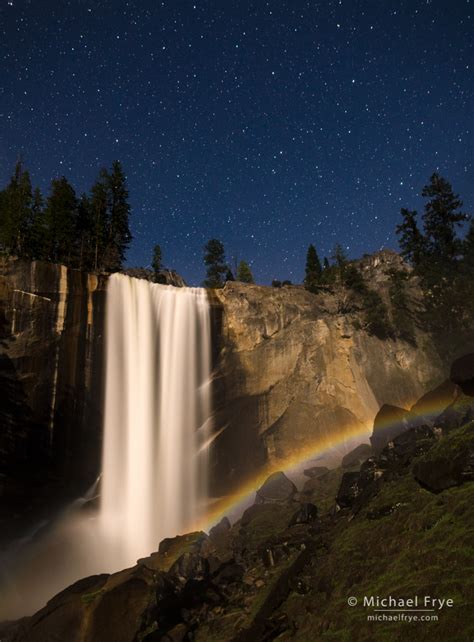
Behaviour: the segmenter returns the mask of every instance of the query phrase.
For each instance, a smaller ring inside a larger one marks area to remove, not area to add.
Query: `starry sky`
[[[474,29],[474,0],[252,0],[0,0],[0,182],[5,185],[20,154],[37,185],[46,193],[51,178],[65,174],[79,193],[89,189],[100,168],[120,158],[127,174],[132,209],[131,226],[134,239],[126,258],[129,265],[150,265],[153,244],[161,244],[166,266],[177,269],[190,284],[199,284],[204,276],[203,243],[214,236],[223,240],[229,262],[246,259],[258,283],[269,283],[273,278],[302,280],[307,245],[314,242],[322,258],[340,241],[352,258],[385,247],[398,248],[394,231],[401,207],[421,207],[420,192],[433,170],[441,172],[463,198],[466,211],[474,211],[473,151]]]

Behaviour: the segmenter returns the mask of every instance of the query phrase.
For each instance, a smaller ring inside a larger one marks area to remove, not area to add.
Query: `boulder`
[[[285,502],[291,500],[297,491],[295,484],[290,480],[289,480],[283,472],[276,472],[271,475],[257,491],[255,503],[257,504]]]
[[[318,512],[317,508],[314,504],[310,503],[304,503],[295,513],[290,521],[289,525],[290,527],[295,525],[302,524],[307,524],[313,521],[317,518]]]
[[[191,579],[200,580],[206,579],[209,575],[209,564],[207,559],[196,553],[187,552],[180,556],[169,569],[169,575],[173,578],[177,579],[179,582],[184,583]]]
[[[372,447],[368,444],[363,443],[359,445],[351,451],[344,456],[341,462],[342,468],[349,468],[355,466],[359,466],[367,459],[373,455]]]
[[[407,430],[423,423],[423,420],[417,417],[408,410],[387,404],[384,404],[380,409],[375,418],[374,422],[373,433],[370,438],[371,443],[373,450],[376,454],[380,453],[387,444],[396,437]]]
[[[360,477],[360,472],[346,472],[343,476],[341,482],[336,498],[337,505],[341,508],[351,508],[356,499],[360,494],[361,490],[359,485]]]
[[[209,537],[213,540],[218,539],[225,535],[231,529],[231,525],[229,520],[227,517],[223,517],[220,522],[211,528],[209,532]]]
[[[427,422],[436,416],[447,407],[452,404],[460,392],[460,387],[450,380],[446,380],[434,389],[429,391],[425,394],[411,407],[410,412],[419,417],[423,417],[425,422]]]
[[[470,353],[458,358],[451,366],[450,378],[452,382],[460,386],[465,395],[474,396],[474,353]]]
[[[329,468],[322,466],[315,466],[304,470],[304,475],[310,478],[316,478],[321,476],[329,472]]]

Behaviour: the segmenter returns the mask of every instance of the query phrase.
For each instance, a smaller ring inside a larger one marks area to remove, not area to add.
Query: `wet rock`
[[[360,444],[355,448],[344,456],[341,462],[342,468],[349,468],[355,466],[359,466],[367,459],[373,455],[372,447],[368,444]]]
[[[307,524],[313,521],[317,518],[318,513],[318,509],[314,504],[310,503],[304,503],[295,513],[290,521],[289,525],[290,527],[299,524]]]
[[[428,423],[438,415],[443,410],[453,403],[460,392],[460,387],[448,379],[434,389],[429,391],[420,398],[409,411],[419,417],[423,417],[424,421]]]
[[[201,580],[206,579],[209,575],[209,563],[207,559],[196,553],[185,553],[179,557],[169,570],[170,576],[177,579],[179,582],[184,583],[191,579]]]
[[[361,491],[359,486],[360,476],[360,472],[346,472],[343,476],[341,482],[336,498],[337,505],[341,508],[348,508],[352,506],[359,495]]]
[[[389,442],[402,433],[423,423],[423,420],[419,418],[408,410],[387,404],[384,404],[380,409],[375,418],[374,422],[373,433],[370,438],[370,440],[374,453],[378,454]]]
[[[460,427],[465,424],[474,419],[474,401],[473,397],[461,395],[458,399],[444,410],[435,420],[434,424],[437,428],[441,428],[444,432],[448,432]]]
[[[474,353],[470,353],[458,358],[451,366],[450,378],[452,382],[460,386],[465,395],[474,396]]]
[[[231,528],[230,520],[226,517],[223,517],[218,524],[211,528],[209,532],[209,536],[211,540],[218,539],[226,535]]]
[[[158,552],[165,555],[171,554],[173,551],[185,548],[194,551],[199,551],[201,546],[208,538],[207,534],[202,531],[198,531],[170,538],[165,538],[160,542]]]
[[[428,451],[433,445],[436,439],[435,431],[429,426],[424,425],[414,428],[405,432],[393,439],[383,450],[377,459],[377,463],[382,470],[389,470],[394,474],[398,470],[406,468],[414,458],[422,455]]]
[[[233,560],[220,566],[220,568],[213,574],[212,579],[213,583],[219,586],[226,585],[238,582],[242,580],[244,573],[244,568]]]
[[[329,472],[329,468],[322,466],[315,466],[304,470],[304,475],[310,478],[317,478]]]
[[[296,493],[297,489],[293,482],[287,478],[283,472],[276,472],[271,475],[264,483],[257,492],[255,504],[274,503],[285,502],[291,500]]]

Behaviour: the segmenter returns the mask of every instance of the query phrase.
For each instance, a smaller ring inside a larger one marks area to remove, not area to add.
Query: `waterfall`
[[[209,303],[204,289],[163,286],[117,274],[109,278],[106,308],[106,385],[100,507],[98,514],[88,506],[96,497],[98,482],[85,495],[64,508],[55,520],[41,525],[0,555],[0,621],[33,613],[44,605],[47,599],[82,577],[98,573],[119,571],[157,550],[160,540],[194,529],[207,510],[208,447],[211,441],[211,349]]]
[[[202,513],[207,493],[207,444],[209,440],[211,359],[209,304],[205,290],[197,288],[174,288],[117,274],[110,277],[107,295],[106,324],[106,373],[105,414],[100,521],[103,536],[116,568],[135,562],[137,558],[156,550],[160,540],[191,529]]]

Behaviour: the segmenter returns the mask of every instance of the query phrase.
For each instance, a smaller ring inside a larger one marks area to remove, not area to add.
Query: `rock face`
[[[408,408],[427,391],[446,379],[449,371],[426,334],[417,329],[416,346],[401,340],[381,340],[360,329],[360,311],[344,312],[346,292],[335,290],[314,295],[301,287],[269,288],[229,281],[224,288],[214,293],[222,310],[222,323],[219,389],[217,393],[217,424],[226,428],[216,442],[219,458],[217,476],[222,482],[228,471],[236,478],[251,474],[262,462],[285,460],[290,455],[322,441],[339,445],[339,459],[353,447],[353,443],[344,444],[359,426],[358,442],[369,436],[374,418],[383,403]],[[386,299],[388,286],[385,270],[400,259],[394,254],[382,253],[375,257],[368,257],[361,264],[363,272]]]
[[[44,490],[53,505],[56,491],[63,491],[65,483],[73,495],[84,490],[95,478],[99,466],[101,425],[102,375],[102,328],[104,313],[105,276],[89,275],[57,265],[38,262],[29,263],[11,258],[2,260],[0,267],[0,384],[2,391],[0,406],[0,492],[3,517],[10,517],[13,505],[16,513],[29,502],[32,489],[37,498]]]

